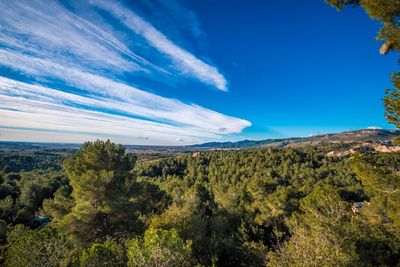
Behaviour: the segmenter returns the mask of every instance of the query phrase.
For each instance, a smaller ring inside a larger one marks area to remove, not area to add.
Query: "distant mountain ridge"
[[[396,130],[372,129],[366,129],[362,130],[351,131],[320,135],[308,137],[299,137],[258,140],[244,140],[236,142],[211,142],[200,144],[185,146],[168,146],[146,145],[125,145],[127,152],[140,154],[157,153],[165,155],[170,155],[178,153],[213,150],[226,150],[273,147],[277,148],[292,147],[300,147],[310,145],[349,144],[350,148],[369,147],[376,151],[390,151],[394,148],[400,150],[400,146],[394,147],[393,139],[400,136],[400,131]],[[16,142],[0,141],[0,155],[22,150],[27,151],[47,151],[61,153],[74,153],[82,144],[47,143],[29,142]]]
[[[400,131],[396,130],[374,129],[361,129],[363,130],[348,131],[339,133],[325,134],[308,137],[299,137],[275,139],[268,139],[256,141],[252,140],[244,140],[236,142],[211,142],[189,146],[187,146],[188,148],[211,149],[238,149],[245,148],[268,147],[295,147],[307,145],[328,144],[353,143],[362,143],[366,142],[377,143],[383,143],[388,145],[392,144],[394,138],[400,137]]]

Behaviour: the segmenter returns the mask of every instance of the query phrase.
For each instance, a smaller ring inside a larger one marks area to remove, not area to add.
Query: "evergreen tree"
[[[394,85],[395,88],[386,90],[386,97],[385,95],[384,101],[386,112],[386,116],[388,121],[396,126],[396,128],[400,129],[400,73],[393,73],[392,76],[392,81]],[[396,142],[400,145],[400,138],[396,138]]]
[[[125,150],[122,145],[118,145],[114,144],[109,141],[98,141],[92,142],[88,142],[84,144],[74,157],[67,159],[64,164],[65,171],[69,179],[72,190],[71,194],[74,204],[70,212],[63,221],[69,231],[81,241],[93,241],[100,238],[117,233],[119,231],[127,231],[134,220],[133,215],[133,206],[129,199],[128,190],[129,183],[132,179],[131,171],[135,163],[135,157],[130,154],[125,154]]]
[[[399,174],[395,172],[395,168],[385,168],[374,162],[373,158],[367,158],[360,156],[358,156],[353,159],[353,166],[358,178],[360,179],[370,200],[370,205],[363,208],[363,213],[371,224],[376,224],[383,225],[400,239],[400,178]],[[394,166],[399,166],[400,160],[397,160]]]
[[[124,266],[123,262],[124,258],[121,254],[123,254],[120,248],[117,243],[108,240],[103,243],[92,243],[87,249],[83,249],[78,257],[74,257],[72,261],[72,266],[81,267],[99,267],[120,266]]]
[[[382,23],[382,27],[379,32],[377,36],[378,40],[385,41],[380,51],[383,54],[387,54],[391,50],[400,50],[400,2],[397,0],[325,0],[327,2],[340,10],[344,8],[347,5],[358,5],[362,7],[372,19],[378,20]]]
[[[315,187],[312,193],[303,199],[301,205],[301,213],[294,215],[291,219],[290,226],[291,238],[285,243],[275,252],[270,255],[269,266],[349,266],[356,257],[352,244],[355,234],[352,229],[348,224],[351,215],[351,211],[349,205],[341,199],[336,189],[330,186]]]
[[[127,254],[128,260],[127,267],[134,267],[156,266],[163,267],[176,267],[193,266],[193,262],[191,256],[191,242],[185,242],[179,237],[178,232],[174,229],[167,230],[159,229],[148,229],[145,233],[143,239],[135,238],[129,241],[128,244]]]
[[[23,236],[11,242],[5,256],[5,266],[15,267],[20,266],[32,267],[39,266],[48,267],[59,266],[64,260],[66,258],[71,245],[68,241],[67,237],[64,233],[53,227],[48,226],[38,230],[30,230]]]

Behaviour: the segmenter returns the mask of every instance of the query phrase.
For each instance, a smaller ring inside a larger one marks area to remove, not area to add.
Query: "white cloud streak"
[[[113,81],[104,77],[82,71],[77,69],[67,68],[48,60],[39,59],[24,55],[0,49],[0,61],[4,65],[22,72],[37,76],[48,77],[56,77],[69,85],[81,89],[83,93],[92,98],[100,99],[104,102],[99,108],[115,110],[129,114],[170,123],[200,128],[206,131],[222,134],[238,133],[244,128],[251,125],[248,121],[235,118],[195,105],[186,104],[174,99],[167,98],[156,95],[125,84]],[[81,102],[86,102],[89,107],[98,104],[100,100],[98,100],[88,98]]]
[[[117,83],[110,90],[118,91],[119,95],[111,97],[107,96],[108,92],[93,98],[93,94],[96,84],[92,83],[91,97],[68,93],[46,87],[19,82],[5,78],[0,78],[0,116],[1,126],[53,130],[60,130],[68,132],[81,132],[94,135],[98,133],[125,137],[125,142],[138,143],[134,138],[142,136],[149,136],[153,145],[157,139],[162,139],[170,145],[183,136],[188,140],[216,139],[226,132],[220,132],[220,126],[230,124],[229,128],[234,134],[250,124],[246,121],[223,115],[213,111],[194,105],[185,104],[177,100],[165,98]],[[154,121],[134,118],[139,116],[156,120]],[[101,79],[98,83],[105,84]],[[110,85],[115,83],[109,80]],[[158,106],[157,110],[153,106]]]
[[[136,60],[140,58],[132,52],[112,34],[104,30],[72,13],[54,1],[37,1],[33,0],[28,2],[24,1],[0,1],[0,8],[2,12],[0,19],[2,30],[0,37],[0,41],[4,45],[37,55],[42,56],[57,58],[66,62],[71,61],[71,54],[76,57],[85,58],[85,62],[89,65],[93,64],[97,67],[104,68],[111,68],[118,71],[136,71],[142,69],[134,61],[130,61],[124,58],[123,54]]]
[[[111,69],[116,72],[127,73],[138,72],[152,74],[153,72],[177,78],[176,76],[188,76],[224,91],[227,91],[227,82],[217,68],[206,63],[184,49],[180,47],[151,25],[126,7],[110,1],[92,2],[105,9],[113,15],[139,36],[143,38],[163,55],[167,55],[174,62],[175,70],[165,66],[160,66],[140,55],[140,51],[133,51],[119,39],[123,37],[114,34],[115,30],[103,21],[93,12],[97,21],[90,21],[72,12],[56,1],[24,0],[16,1],[0,1],[0,9],[3,13],[0,17],[0,24],[2,32],[0,36],[0,44],[42,57],[52,57],[67,64],[75,63],[77,56],[80,60],[78,64],[83,65],[90,70],[99,69],[106,71]],[[141,41],[135,38],[136,43]]]
[[[163,53],[169,56],[177,65],[183,73],[191,74],[193,76],[204,82],[215,86],[222,91],[227,91],[227,82],[223,75],[218,70],[218,69],[210,65],[199,59],[192,54],[175,44],[162,33],[135,13],[127,8],[122,6],[115,2],[98,0],[93,0],[90,2],[96,5],[111,13],[130,29],[136,33],[144,37],[148,42],[151,45]]]
[[[182,140],[196,142],[206,139],[215,139],[227,134],[238,133],[252,124],[248,121],[225,115],[203,107],[148,92],[123,82],[119,73],[137,72],[161,79],[155,72],[171,76],[187,75],[226,91],[226,81],[216,68],[207,64],[175,44],[150,24],[131,11],[123,10],[121,5],[95,1],[97,5],[111,5],[110,12],[138,35],[142,37],[162,54],[167,55],[178,65],[181,73],[176,73],[167,65],[160,65],[141,56],[139,51],[133,51],[110,26],[96,16],[90,21],[68,9],[57,1],[20,1],[0,1],[0,8],[2,12],[0,19],[0,65],[22,74],[28,78],[18,81],[0,76],[0,128],[9,138],[12,131],[18,136],[23,136],[23,133],[47,131],[55,138],[54,131],[62,132],[59,137],[69,136],[68,140],[76,139],[80,133],[86,136],[113,136],[126,143],[176,144]],[[36,85],[30,84],[31,79]],[[4,133],[0,138],[4,140]]]
[[[38,129],[52,131],[58,131],[66,133],[80,133],[88,135],[97,135],[100,133],[107,136],[124,137],[127,141],[130,137],[130,143],[135,143],[135,139],[145,135],[154,140],[163,140],[168,143],[174,143],[176,136],[184,136],[188,137],[199,136],[205,136],[209,138],[215,138],[215,135],[208,133],[200,132],[194,129],[179,127],[137,119],[114,115],[96,111],[84,110],[57,103],[48,102],[43,99],[35,100],[29,99],[19,96],[9,96],[1,94],[0,97],[0,118],[5,126],[18,129]]]

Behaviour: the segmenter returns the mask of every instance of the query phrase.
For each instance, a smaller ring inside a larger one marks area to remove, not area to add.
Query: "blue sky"
[[[290,137],[373,127],[391,128],[385,121],[382,100],[384,89],[390,87],[390,73],[397,68],[396,55],[380,56],[378,52],[380,44],[374,40],[380,24],[369,19],[361,9],[348,9],[343,12],[337,12],[322,0],[298,1],[293,0],[283,1],[195,0],[191,1],[159,0],[112,1],[102,0],[80,1],[0,0],[0,28],[0,140],[74,142],[104,138],[127,144],[181,145],[213,141]]]

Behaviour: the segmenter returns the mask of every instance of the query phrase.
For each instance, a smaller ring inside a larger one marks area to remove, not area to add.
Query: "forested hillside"
[[[23,155],[1,156],[2,168],[0,192],[2,263],[9,266],[191,266],[199,264],[203,266],[285,266],[289,265],[306,266],[366,266],[380,265],[393,266],[399,264],[400,248],[400,204],[399,179],[400,153],[385,153],[367,152],[344,157],[327,156],[324,146],[309,146],[304,148],[264,149],[205,152],[194,155],[189,154],[136,162],[136,156],[125,153],[124,147],[108,142],[85,143],[75,155],[66,159],[61,167],[60,155],[39,155],[33,158]],[[41,218],[48,218],[51,222],[42,224],[36,221]]]
[[[375,144],[393,145],[393,139],[400,136],[400,131],[393,130],[373,129],[361,129],[363,130],[350,131],[331,134],[324,134],[307,137],[288,138],[276,139],[269,139],[256,141],[250,140],[246,140],[235,142],[212,142],[189,146],[188,148],[201,149],[231,149],[273,147],[298,147],[315,144],[347,144],[351,146],[368,145],[372,147]]]

